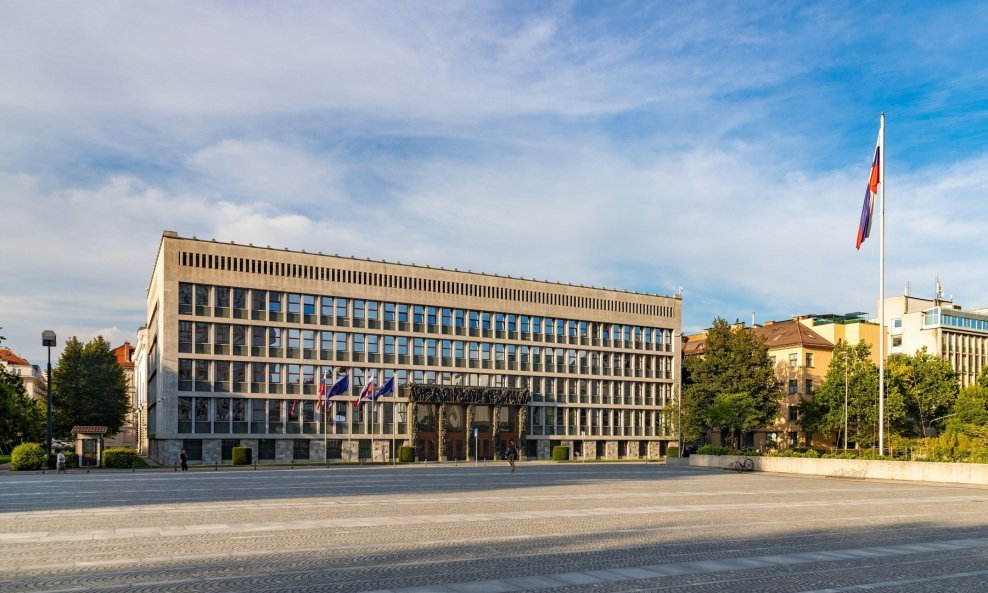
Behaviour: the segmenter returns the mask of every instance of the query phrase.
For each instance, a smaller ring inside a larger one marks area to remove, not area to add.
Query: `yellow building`
[[[770,321],[749,329],[764,339],[782,390],[782,399],[779,416],[772,425],[745,435],[744,446],[759,449],[770,447],[786,448],[797,447],[828,447],[834,444],[832,435],[811,434],[804,430],[800,422],[800,405],[810,398],[826,377],[837,341],[843,339],[854,345],[862,339],[872,346],[871,360],[878,364],[878,324],[865,321],[860,314],[844,315],[815,315],[797,316],[790,320],[778,322]],[[686,337],[685,356],[703,355],[706,333]],[[712,444],[721,444],[721,434],[710,434]]]

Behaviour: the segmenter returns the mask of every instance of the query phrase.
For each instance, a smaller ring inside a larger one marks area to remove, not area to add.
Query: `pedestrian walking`
[[[188,458],[185,448],[182,448],[179,455],[180,460],[180,464],[182,471],[188,471],[188,466],[187,462]]]
[[[66,457],[64,453],[60,450],[59,450],[56,457],[56,465],[57,475],[61,474],[66,472]]]
[[[518,454],[518,452],[514,441],[510,441],[510,443],[505,456],[511,469],[510,471],[513,472],[516,470],[515,464]]]

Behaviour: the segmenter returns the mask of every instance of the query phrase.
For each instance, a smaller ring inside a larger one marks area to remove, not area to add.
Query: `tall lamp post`
[[[677,375],[675,386],[678,387],[677,408],[678,415],[677,438],[677,453],[679,458],[683,458],[683,445],[684,447],[682,428],[682,397],[683,393],[682,380],[682,331],[678,331],[679,345],[679,371]],[[675,330],[672,335],[673,339],[673,351],[675,356],[676,350],[676,345],[675,341],[677,337]]]
[[[47,379],[47,389],[46,410],[47,414],[46,435],[46,443],[47,445],[46,456],[51,453],[52,443],[52,430],[53,426],[52,415],[52,378],[51,355],[51,348],[56,346],[56,335],[54,331],[50,330],[43,330],[42,337],[43,346],[48,348]]]

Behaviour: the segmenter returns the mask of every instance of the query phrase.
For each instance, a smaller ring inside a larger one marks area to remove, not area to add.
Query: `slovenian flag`
[[[395,376],[392,376],[381,388],[375,391],[371,397],[374,401],[381,397],[384,396],[392,395],[394,392]]]
[[[359,396],[353,405],[355,409],[363,399],[373,399],[372,397],[375,391],[375,381],[373,376],[369,376],[368,379]]]
[[[856,245],[856,249],[859,249],[864,240],[870,236],[870,231],[872,223],[875,203],[878,198],[878,193],[881,176],[881,152],[883,148],[881,143],[882,135],[880,130],[869,180],[865,195],[857,237]]]
[[[323,373],[318,390],[318,394],[319,396],[316,403],[316,411],[317,413],[321,411],[324,402],[326,390],[326,384],[325,373]]]

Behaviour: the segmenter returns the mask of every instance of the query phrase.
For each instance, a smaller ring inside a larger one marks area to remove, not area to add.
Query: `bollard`
[[[173,469],[176,473],[178,471],[178,467],[177,465],[173,465]]]
[[[135,463],[133,459],[132,458],[131,467],[132,473],[136,472],[135,471]]]
[[[214,471],[218,471],[218,461],[214,461]]]

